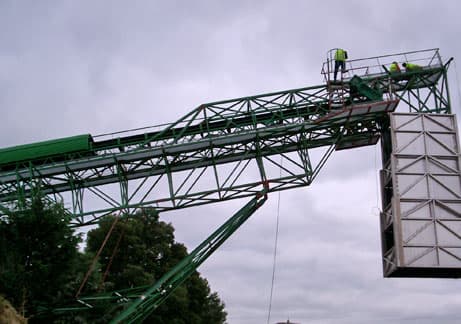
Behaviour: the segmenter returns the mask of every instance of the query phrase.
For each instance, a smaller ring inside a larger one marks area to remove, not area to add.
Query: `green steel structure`
[[[82,152],[91,152],[91,146],[92,140],[91,135],[87,134],[88,135],[82,135],[36,143],[17,146],[10,148],[0,149],[0,165],[2,170],[16,169],[21,162],[26,163],[29,161],[38,161],[42,158],[41,163],[51,163],[57,160],[68,159],[72,159],[74,153],[76,158],[77,157],[81,156]]]
[[[310,185],[332,153],[337,150],[375,144],[381,137],[385,143],[389,125],[388,113],[397,109],[413,112],[451,113],[447,76],[449,62],[443,63],[437,48],[347,61],[347,72],[341,75],[340,81],[331,81],[333,62],[330,51],[322,69],[325,82],[321,85],[203,104],[175,122],[170,124],[98,136],[81,135],[63,142],[68,143],[78,139],[74,149],[50,141],[0,150],[0,212],[7,214],[26,207],[32,196],[38,194],[54,201],[64,203],[72,214],[75,226],[94,224],[102,217],[115,212],[132,213],[143,207],[154,207],[160,212],[246,197],[254,199],[201,245],[208,246],[216,240],[215,234],[225,239],[263,203],[261,198],[272,192]],[[116,322],[137,322],[152,312],[169,292],[185,279],[184,275],[196,269],[205,258],[196,261],[196,256],[192,256],[150,288],[130,290],[99,298],[126,302],[128,306]],[[414,72],[389,73],[388,67],[392,61],[418,63],[422,68]],[[91,307],[95,299],[80,298],[80,303],[85,307]],[[215,248],[204,254],[206,258]],[[199,246],[191,255],[201,250]]]
[[[259,193],[239,210],[179,263],[162,277],[151,287],[143,286],[87,297],[78,297],[74,305],[59,309],[53,311],[57,313],[64,312],[74,312],[91,309],[96,307],[102,308],[106,315],[112,318],[112,312],[117,312],[119,304],[127,304],[126,309],[109,322],[114,323],[139,323],[147,317],[180,285],[221,245],[229,237],[267,200],[267,191],[264,190]],[[107,301],[114,303],[115,307],[111,309],[107,309]]]
[[[263,183],[269,182],[269,192],[309,185],[333,149],[375,143],[380,131],[379,121],[395,108],[399,99],[410,111],[443,112],[450,111],[447,83],[447,66],[443,65],[436,49],[348,62],[348,71],[358,77],[344,78],[338,85],[328,81],[322,85],[205,104],[201,105],[185,116],[172,124],[93,137],[87,148],[82,146],[67,159],[68,152],[53,151],[48,157],[41,155],[17,161],[13,168],[9,157],[6,170],[1,164],[0,183],[0,204],[4,211],[27,205],[27,200],[38,186],[41,193],[57,201],[64,201],[74,215],[76,226],[94,223],[100,217],[121,209],[127,211],[145,206],[154,206],[160,211],[180,208],[254,195],[262,189]],[[412,56],[425,58],[423,70],[392,76],[383,69],[384,62],[401,57],[400,61]],[[270,170],[279,168],[278,158],[281,154],[286,160],[282,178]],[[0,156],[7,155],[16,148],[2,150]],[[317,154],[317,149],[331,148]],[[16,154],[21,158],[28,154]],[[379,92],[384,96],[379,100]]]

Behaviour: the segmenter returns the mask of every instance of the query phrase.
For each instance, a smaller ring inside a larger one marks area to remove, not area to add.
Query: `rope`
[[[271,286],[268,313],[267,324],[269,324],[271,315],[272,302],[273,296],[273,292],[275,279],[276,265],[277,253],[278,241],[279,225],[280,207],[281,195],[281,191],[279,191],[278,194],[277,210],[276,223],[276,229],[274,247],[273,261],[272,274]],[[281,156],[280,169],[279,174],[279,178],[281,178],[282,172],[283,160],[283,156]]]
[[[112,252],[110,259],[108,263],[105,271],[101,279],[98,290],[100,291],[102,290],[106,279],[108,275],[112,264],[116,254],[117,254],[119,246],[124,235],[124,232],[126,228],[127,227],[123,226],[115,246]],[[126,223],[127,218],[124,219],[125,223]]]
[[[97,253],[94,257],[92,262],[74,298],[78,298],[89,278],[94,269],[96,263],[99,257],[111,235],[113,230],[119,219],[119,218],[120,217],[116,216],[113,223],[100,247]]]

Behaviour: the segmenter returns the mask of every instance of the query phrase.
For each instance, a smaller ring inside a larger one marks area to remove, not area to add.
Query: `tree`
[[[80,240],[69,226],[70,217],[61,204],[48,204],[39,198],[34,198],[28,209],[0,219],[0,257],[2,261],[0,265],[0,293],[4,295],[20,313],[31,318],[31,322],[41,319],[40,310],[49,308],[67,297],[71,296],[75,289],[70,284],[75,277],[74,269],[79,256],[77,246]]]
[[[174,241],[174,229],[171,225],[159,220],[158,214],[153,209],[147,209],[137,215],[120,219],[115,227],[100,257],[101,268],[106,269],[111,263],[104,286],[106,290],[115,290],[145,285],[151,285],[187,255],[187,250],[185,246]],[[208,282],[195,272],[183,285],[176,289],[168,299],[148,318],[146,322],[175,324],[196,323],[224,323],[227,315],[224,309],[224,305],[216,293],[211,293]],[[94,253],[99,249],[116,217],[107,217],[99,223],[99,227],[89,232],[87,242],[87,252]],[[110,260],[116,250],[115,256]]]

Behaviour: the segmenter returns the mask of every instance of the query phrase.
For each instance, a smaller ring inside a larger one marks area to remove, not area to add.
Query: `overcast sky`
[[[0,0],[0,147],[87,133],[94,135],[175,121],[201,103],[294,88],[322,84],[320,70],[328,49],[336,47],[346,48],[351,59],[439,47],[444,61],[453,56],[456,63],[450,67],[450,87],[455,113],[460,111],[459,88],[456,68],[460,56],[461,6],[457,1],[289,1],[203,1],[36,1]],[[336,152],[311,187],[281,193],[278,254],[270,324],[288,319],[300,323],[461,323],[461,281],[433,279],[383,279],[382,274],[377,173],[380,168],[379,146]],[[267,323],[270,291],[278,194],[273,194],[262,208],[199,269],[226,304],[229,324]],[[176,238],[192,249],[247,201],[235,201],[161,214],[162,218],[176,227]]]

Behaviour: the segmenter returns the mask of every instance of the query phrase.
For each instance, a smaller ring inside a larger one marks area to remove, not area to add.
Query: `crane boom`
[[[18,163],[15,169],[0,172],[0,203],[7,208],[9,202],[18,201],[18,193],[27,198],[31,196],[38,180],[41,194],[59,198],[66,193],[70,193],[76,224],[83,225],[96,222],[98,218],[117,210],[155,205],[159,211],[181,208],[213,202],[251,196],[262,189],[262,183],[268,181],[273,184],[268,191],[273,191],[308,185],[324,163],[325,158],[313,159],[310,150],[325,147],[333,148],[322,153],[325,157],[337,146],[351,147],[375,143],[380,131],[379,120],[395,109],[398,101],[385,99],[377,101],[357,100],[333,112],[328,105],[329,89],[325,86],[316,86],[202,105],[176,122],[166,126],[163,130],[142,135],[129,135],[110,140],[94,136],[91,154],[84,152],[77,158],[28,161],[24,164]],[[267,170],[278,165],[271,156],[282,155],[290,162],[290,170],[282,178],[272,174]],[[83,202],[83,196],[92,196],[101,200],[104,207],[97,209],[87,209]],[[120,201],[114,201],[104,190],[112,184],[118,184],[120,188]],[[160,185],[168,186],[168,191],[162,196],[142,193],[155,191]],[[202,184],[204,177],[214,180]]]
[[[349,75],[342,76],[341,82],[330,82],[332,60],[327,60],[322,70],[326,80],[325,84],[315,86],[203,104],[173,123],[154,127],[97,136],[85,135],[14,147],[0,150],[0,213],[8,213],[28,206],[28,200],[37,194],[59,202],[71,200],[74,225],[81,226],[96,223],[100,218],[117,211],[133,214],[139,208],[152,205],[159,212],[246,197],[254,198],[207,239],[179,264],[148,289],[136,288],[117,292],[113,295],[79,299],[83,307],[68,308],[72,310],[91,307],[90,303],[100,300],[115,300],[129,305],[113,322],[135,322],[145,318],[246,220],[266,199],[266,195],[271,192],[310,185],[333,151],[374,144],[383,136],[383,152],[389,157],[389,115],[401,102],[411,112],[449,113],[451,109],[448,91],[447,70],[451,60],[443,65],[437,48],[350,61]],[[409,56],[423,65],[420,70],[394,74],[385,67],[386,62],[407,60]],[[99,199],[100,204],[84,205],[84,196],[93,201]],[[114,189],[119,189],[119,198],[115,199]],[[283,158],[284,164],[277,162],[276,156]]]

